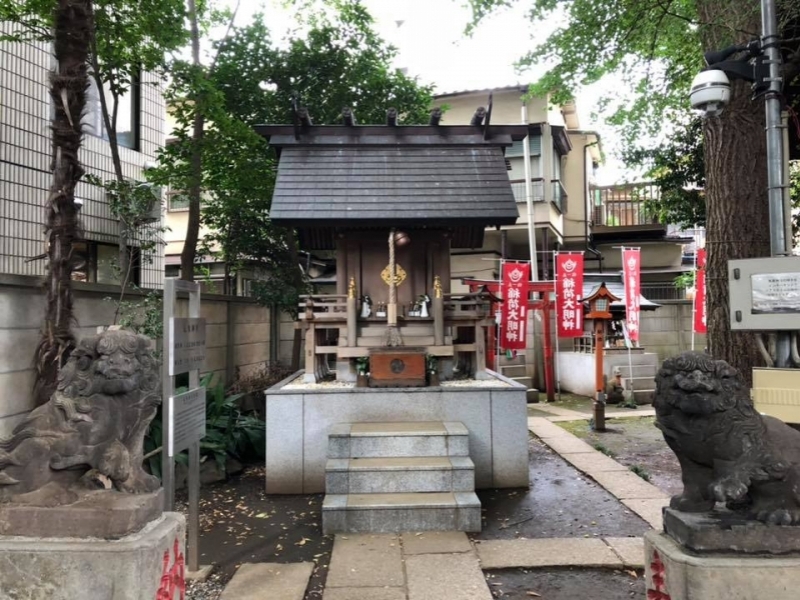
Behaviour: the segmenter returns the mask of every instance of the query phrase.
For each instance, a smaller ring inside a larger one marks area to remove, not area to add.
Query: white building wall
[[[55,62],[48,43],[0,43],[0,172],[0,273],[19,275],[44,275],[45,260],[25,261],[45,252],[43,230],[44,208],[51,179],[51,149],[50,126],[52,107],[49,91],[49,75]],[[165,110],[160,81],[153,74],[143,74],[140,88],[139,151],[120,148],[124,176],[142,181],[145,162],[154,161],[157,150],[164,145]],[[77,186],[76,195],[83,200],[81,223],[85,238],[91,241],[117,244],[119,227],[110,213],[101,188],[82,182]],[[110,179],[114,176],[109,144],[101,138],[87,134],[79,157],[87,172],[103,179]],[[143,261],[140,284],[144,287],[161,287],[163,278],[163,248],[159,248],[150,261]],[[13,32],[15,25],[0,22],[0,35]]]

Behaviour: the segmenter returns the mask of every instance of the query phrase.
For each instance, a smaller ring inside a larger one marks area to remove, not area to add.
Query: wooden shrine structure
[[[263,125],[255,128],[279,154],[278,172],[270,215],[274,223],[295,228],[302,250],[334,253],[336,265],[336,294],[315,294],[302,298],[297,326],[305,330],[305,381],[312,382],[327,374],[330,355],[335,355],[337,379],[355,381],[358,366],[368,357],[372,366],[370,385],[425,385],[426,359],[437,361],[442,378],[449,378],[455,364],[470,370],[469,375],[479,379],[486,376],[485,329],[495,326],[489,293],[451,294],[450,254],[452,249],[482,247],[485,228],[516,223],[518,212],[505,166],[504,149],[528,135],[525,125],[491,125],[491,107],[478,109],[469,125],[440,125],[441,112],[434,108],[429,124],[420,126],[397,125],[396,111],[389,109],[385,125],[357,125],[351,111],[343,109],[341,125],[313,125],[305,109],[294,110],[294,125]]]

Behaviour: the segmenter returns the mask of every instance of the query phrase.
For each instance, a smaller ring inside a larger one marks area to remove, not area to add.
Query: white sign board
[[[169,413],[171,417],[168,425],[169,429],[169,442],[168,455],[171,457],[187,448],[192,444],[201,440],[206,435],[206,390],[203,386],[169,398],[170,408]]]
[[[167,339],[172,341],[168,348],[169,358],[169,375],[172,376],[201,369],[205,360],[206,334],[206,324],[204,318],[171,318],[169,324],[169,335]]]

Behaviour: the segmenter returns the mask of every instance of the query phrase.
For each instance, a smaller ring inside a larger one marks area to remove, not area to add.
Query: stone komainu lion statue
[[[0,441],[0,501],[8,501],[49,505],[68,503],[77,499],[79,490],[111,484],[118,490],[133,493],[154,492],[160,485],[160,481],[142,470],[143,438],[161,400],[157,363],[152,354],[148,338],[123,330],[111,330],[82,340],[60,372],[56,391],[47,403],[35,409],[15,429],[11,437]]]
[[[713,509],[716,501],[726,503],[729,509],[743,512],[749,517],[773,524],[800,524],[800,433],[777,419],[759,414],[755,409],[746,387],[738,371],[725,362],[699,352],[687,352],[664,362],[656,378],[656,390],[653,403],[656,411],[656,424],[681,463],[684,493],[671,499],[670,508],[687,512],[703,512]]]

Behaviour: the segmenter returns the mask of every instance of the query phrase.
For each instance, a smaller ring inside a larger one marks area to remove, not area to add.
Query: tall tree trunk
[[[194,116],[191,155],[190,162],[190,182],[188,191],[189,205],[187,231],[181,255],[181,279],[188,281],[194,281],[194,266],[197,250],[200,222],[200,206],[202,187],[202,141],[204,133],[204,118],[201,98],[194,97]],[[189,13],[193,62],[194,68],[201,69],[200,58],[198,15],[195,0],[189,0]]]
[[[84,173],[78,155],[82,140],[81,117],[85,108],[88,84],[87,63],[91,39],[92,19],[92,0],[58,0],[54,20],[54,49],[58,67],[51,77],[51,95],[55,109],[52,125],[53,153],[53,178],[46,206],[45,240],[47,244],[46,311],[40,339],[35,356],[37,376],[34,393],[37,405],[45,403],[55,390],[58,372],[75,346],[75,339],[70,329],[73,320],[71,279],[73,243],[79,236],[77,207],[74,202],[75,186]]]
[[[708,345],[711,353],[717,358],[725,360],[740,371],[746,381],[751,382],[752,368],[762,363],[751,333],[733,332],[730,327],[728,276],[728,260],[770,256],[770,238],[766,159],[765,114],[763,98],[752,102],[749,83],[733,82],[731,102],[720,118],[707,119],[704,128],[704,156],[706,168]],[[719,49],[731,43],[747,41],[752,37],[746,33],[732,34],[732,30],[759,32],[761,27],[759,5],[752,0],[702,0],[698,4],[701,20],[705,22],[725,22],[728,27],[707,27],[703,34],[704,50]]]

